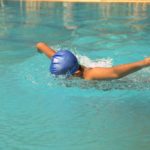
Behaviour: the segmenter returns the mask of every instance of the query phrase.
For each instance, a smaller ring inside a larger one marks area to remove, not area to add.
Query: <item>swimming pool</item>
[[[150,150],[150,134],[150,68],[144,69],[120,80],[106,82],[88,81],[84,81],[80,79],[65,80],[62,78],[55,78],[50,75],[48,71],[50,61],[44,56],[38,53],[35,48],[35,44],[40,41],[43,41],[50,45],[57,50],[61,48],[70,49],[77,55],[82,63],[86,65],[93,65],[108,66],[140,60],[150,55],[150,4],[124,4],[96,3],[90,4],[86,3],[82,4],[78,3],[61,3],[31,2],[13,1],[9,0],[1,4],[0,11],[0,90],[0,149],[4,150],[89,150],[135,150]]]

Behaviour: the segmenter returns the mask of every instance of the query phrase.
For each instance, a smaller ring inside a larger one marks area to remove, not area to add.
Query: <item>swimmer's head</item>
[[[50,72],[55,75],[65,75],[69,76],[74,74],[79,68],[79,65],[77,59],[74,54],[67,50],[60,50],[62,51],[58,51],[52,58],[50,68]]]

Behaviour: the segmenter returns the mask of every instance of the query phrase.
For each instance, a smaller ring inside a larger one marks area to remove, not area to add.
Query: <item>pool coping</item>
[[[150,3],[150,0],[20,0],[20,1],[35,2],[80,2],[85,3],[83,2],[94,3]]]

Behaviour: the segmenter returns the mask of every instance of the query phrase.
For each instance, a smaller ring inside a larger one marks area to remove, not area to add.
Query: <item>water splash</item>
[[[112,67],[113,61],[113,59],[108,57],[109,58],[104,58],[93,60],[86,56],[82,55],[80,55],[76,49],[76,48],[71,47],[71,48],[66,47],[68,46],[63,46],[57,45],[56,46],[52,46],[52,48],[58,50],[56,51],[63,50],[70,50],[70,48],[73,53],[74,54],[75,54],[80,64],[84,66],[93,68],[94,67]]]
[[[78,59],[80,64],[84,66],[93,68],[94,67],[111,67],[112,65],[112,63],[113,59],[111,58],[105,58],[93,60],[87,57],[88,56],[76,55]]]

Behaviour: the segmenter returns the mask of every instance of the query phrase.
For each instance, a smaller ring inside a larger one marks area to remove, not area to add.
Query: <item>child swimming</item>
[[[123,64],[107,68],[103,67],[98,67],[90,68],[83,66],[79,64],[77,59],[75,55],[71,52],[66,50],[59,51],[57,52],[51,48],[45,43],[41,42],[40,42],[36,44],[36,49],[37,47],[38,51],[44,53],[49,59],[51,58],[52,59],[51,61],[50,72],[55,75],[64,75],[78,77],[82,78],[86,80],[107,80],[118,79],[128,75],[141,69],[146,67],[150,66],[150,57],[146,58],[145,59],[140,61],[127,64]]]

